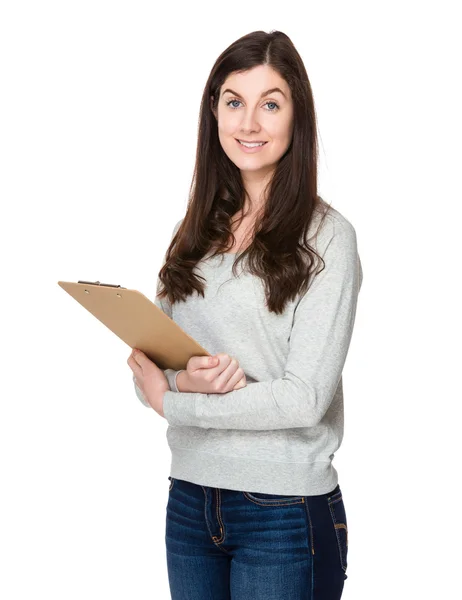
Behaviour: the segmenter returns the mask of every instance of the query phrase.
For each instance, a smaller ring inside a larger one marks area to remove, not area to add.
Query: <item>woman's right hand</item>
[[[178,375],[177,380],[177,386],[179,391],[207,393],[226,393],[246,386],[246,378],[243,369],[239,367],[238,361],[225,353],[220,353],[212,357],[206,356],[194,356],[189,359],[187,365],[186,370]]]

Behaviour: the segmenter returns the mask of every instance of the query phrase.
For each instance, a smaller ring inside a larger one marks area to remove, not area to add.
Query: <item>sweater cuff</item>
[[[182,370],[178,370],[174,378],[174,390],[175,392],[179,392],[178,386],[177,383],[177,379],[179,374],[185,370],[183,368]]]
[[[176,393],[172,391],[165,391],[163,398],[163,410],[164,416],[170,425],[181,426],[198,426],[195,407],[197,394],[195,393]]]
[[[168,381],[169,386],[170,390],[174,392],[178,392],[179,391],[176,384],[176,379],[181,370],[168,369],[164,369],[164,373]]]

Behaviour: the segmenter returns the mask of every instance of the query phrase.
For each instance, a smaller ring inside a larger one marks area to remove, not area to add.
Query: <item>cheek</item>
[[[220,143],[222,147],[228,154],[231,152],[232,148],[232,142],[234,141],[232,138],[232,134],[226,130],[220,127],[218,130],[218,135]]]
[[[290,120],[276,123],[273,127],[268,127],[267,130],[270,137],[272,139],[276,142],[282,144],[286,144],[290,141],[292,134],[292,126]]]
[[[229,116],[225,119],[221,119],[218,126],[219,132],[222,136],[234,136],[239,127],[239,120],[235,117]]]

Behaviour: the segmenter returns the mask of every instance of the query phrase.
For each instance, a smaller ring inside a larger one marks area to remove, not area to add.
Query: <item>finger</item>
[[[226,356],[220,361],[220,365],[225,364],[225,368],[221,370],[220,374],[216,377],[220,385],[227,385],[230,379],[239,368],[239,364],[237,360],[233,358],[228,355],[224,355]],[[242,376],[242,372],[239,377],[234,381],[237,382]]]
[[[142,370],[149,368],[150,364],[152,361],[140,350],[136,348],[135,347],[132,351],[132,355]]]
[[[235,385],[233,389],[240,389],[244,387],[246,387],[246,379],[245,375],[244,375],[239,382]]]
[[[136,378],[137,377],[141,381],[143,373],[142,369],[136,361],[132,354],[127,361],[128,364],[132,370]]]
[[[213,356],[194,356],[189,359],[188,364],[191,370],[195,371],[201,369],[210,368],[218,365],[219,361],[217,357]]]
[[[215,367],[211,368],[212,374],[214,378],[221,377],[221,383],[226,383],[227,379],[229,379],[230,373],[223,375],[233,362],[233,359],[231,356],[225,353],[220,353],[216,355],[219,361]],[[234,367],[235,370],[238,366],[237,364]],[[236,363],[238,361],[234,361]]]
[[[142,356],[144,356],[144,354],[139,350],[133,347],[131,356],[136,360],[136,362],[140,364],[142,360]]]
[[[238,368],[234,374],[232,375],[226,385],[232,389],[239,383],[240,384],[242,383],[244,373],[242,369]],[[243,385],[239,385],[238,387],[243,387]]]

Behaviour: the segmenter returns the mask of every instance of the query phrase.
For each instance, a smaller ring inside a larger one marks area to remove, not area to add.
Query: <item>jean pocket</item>
[[[348,539],[348,527],[345,508],[342,493],[343,492],[339,491],[335,494],[327,498],[329,508],[336,535],[341,566],[345,573],[347,569]]]
[[[256,492],[251,493],[249,492],[243,492],[244,497],[248,500],[256,504],[268,506],[274,506],[283,505],[283,506],[295,504],[301,504],[305,502],[304,496],[295,496],[275,494],[264,493]]]
[[[173,486],[175,481],[173,477],[169,476],[168,478],[170,481],[170,485],[168,489],[169,492],[171,490]]]

